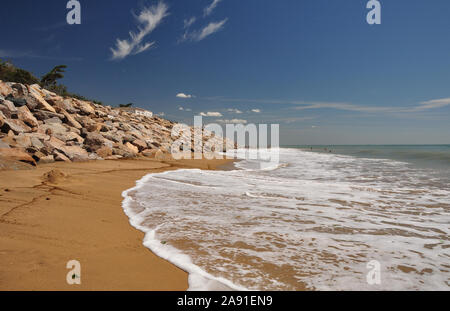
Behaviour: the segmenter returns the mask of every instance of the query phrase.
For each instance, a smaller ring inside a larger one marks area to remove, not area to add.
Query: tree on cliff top
[[[55,88],[57,85],[57,80],[60,79],[64,78],[63,72],[64,74],[67,67],[66,65],[60,65],[55,67],[52,70],[41,78],[41,85],[43,88],[50,89]]]

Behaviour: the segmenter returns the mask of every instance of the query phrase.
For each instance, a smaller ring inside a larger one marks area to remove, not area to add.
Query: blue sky
[[[413,0],[382,1],[382,25],[367,25],[367,0],[244,0],[165,0],[158,6],[158,1],[81,0],[82,25],[66,25],[66,0],[33,1],[29,0],[5,1],[0,12],[1,41],[0,58],[8,59],[40,76],[56,65],[65,64],[69,67],[63,82],[71,91],[114,105],[131,102],[174,120],[191,123],[194,115],[205,114],[205,123],[228,120],[244,120],[250,123],[280,123],[281,144],[397,144],[450,143],[450,2],[446,0]],[[117,39],[122,40],[122,49],[117,46]],[[191,98],[176,97],[181,93]],[[133,41],[130,31],[137,35]]]

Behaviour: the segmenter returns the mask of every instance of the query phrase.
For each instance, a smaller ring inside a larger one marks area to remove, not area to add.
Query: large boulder
[[[134,146],[137,147],[139,152],[143,151],[143,150],[147,149],[147,143],[141,140],[137,139],[132,142],[133,147]]]
[[[39,125],[38,121],[33,115],[30,111],[27,106],[22,106],[17,109],[18,118],[29,126],[32,127],[38,127]]]
[[[3,133],[9,133],[7,132],[12,131],[16,136],[20,133],[28,133],[32,131],[31,128],[26,125],[23,121],[16,119],[6,119],[2,122],[4,123],[1,129]]]
[[[36,164],[35,160],[27,153],[21,149],[17,148],[0,148],[0,158],[5,158],[27,163],[35,166]]]
[[[78,146],[62,146],[58,148],[57,149],[63,153],[72,161],[76,162],[89,160],[89,156],[88,152],[84,149]]]
[[[71,162],[69,158],[63,154],[57,151],[55,151],[53,155],[54,156],[54,160],[56,161],[67,162]]]
[[[130,152],[134,154],[138,154],[139,153],[139,149],[137,147],[132,144],[128,142],[123,145],[130,151]]]
[[[69,125],[75,128],[80,129],[82,128],[81,124],[75,120],[75,118],[73,116],[63,109],[60,112],[64,115],[65,119],[65,122]]]
[[[78,100],[74,100],[74,101],[78,107],[81,113],[85,115],[90,115],[95,113],[95,109],[89,104],[89,102]]]
[[[29,97],[34,100],[37,105],[37,108],[51,112],[56,113],[55,109],[49,104],[47,102],[42,96],[38,86],[34,85],[30,85],[32,86],[28,86]]]
[[[108,147],[107,145],[96,150],[96,154],[100,157],[103,158],[107,158],[113,155],[113,151],[112,148]]]
[[[7,84],[4,81],[3,83],[0,79],[0,95],[1,95],[5,97],[12,93],[13,91],[11,87]]]

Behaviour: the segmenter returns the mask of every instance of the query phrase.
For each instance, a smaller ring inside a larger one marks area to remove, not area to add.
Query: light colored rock
[[[16,135],[20,133],[27,133],[31,132],[31,128],[26,125],[23,121],[16,119],[5,119],[3,124],[2,129],[5,132],[12,131]]]
[[[66,123],[75,128],[80,129],[82,128],[81,124],[75,120],[75,118],[70,114],[66,111],[62,109],[61,112],[64,115]]]
[[[63,154],[57,151],[55,151],[53,155],[54,156],[54,160],[56,161],[67,162],[71,162],[69,158]]]
[[[29,126],[32,127],[38,127],[39,125],[38,121],[33,115],[30,111],[27,106],[22,106],[17,109],[18,113],[18,118]]]
[[[36,148],[36,149],[40,150],[46,146],[41,142],[41,140],[36,137],[32,137],[30,138],[32,147]]]
[[[27,148],[32,146],[32,143],[30,137],[26,136],[22,134],[17,136],[16,135],[15,140],[16,142],[18,147],[23,148]]]
[[[24,151],[18,148],[3,148],[1,149],[0,150],[0,157],[28,163],[34,165],[35,167],[36,163],[35,160],[27,153]]]
[[[76,162],[89,160],[89,156],[88,152],[84,149],[78,146],[62,146],[58,148],[57,149],[57,150],[62,152],[63,153],[72,161]]]
[[[0,95],[4,96],[5,97],[13,92],[12,88],[4,82],[0,80]]]
[[[86,115],[94,114],[95,113],[95,109],[87,102],[79,100],[74,100],[74,101],[82,113]]]
[[[37,104],[37,107],[41,109],[46,110],[51,112],[56,113],[55,109],[47,103],[40,93],[38,87],[37,89],[36,85],[30,85],[32,86],[28,86],[29,96],[36,100]]]
[[[132,144],[128,142],[124,144],[124,145],[131,153],[136,154],[139,152],[139,149],[135,146]]]
[[[105,146],[96,150],[96,154],[100,157],[102,158],[106,158],[112,156],[113,154],[113,152],[112,148]]]
[[[10,112],[17,112],[17,108],[15,107],[14,103],[8,100],[4,100],[2,104],[6,106]]]

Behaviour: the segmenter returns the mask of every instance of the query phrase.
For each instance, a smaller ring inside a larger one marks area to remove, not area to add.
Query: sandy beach
[[[122,208],[122,192],[134,186],[136,181],[149,173],[184,168],[216,169],[221,166],[229,164],[230,160],[197,161],[173,161],[163,162],[144,159],[142,160],[97,161],[74,163],[56,163],[40,166],[35,169],[0,171],[0,290],[62,290],[66,291],[79,290],[184,290],[188,288],[187,273],[158,257],[142,245],[143,234],[131,226]],[[81,264],[81,285],[67,285],[66,276],[69,271],[65,266],[69,260],[78,260]]]

